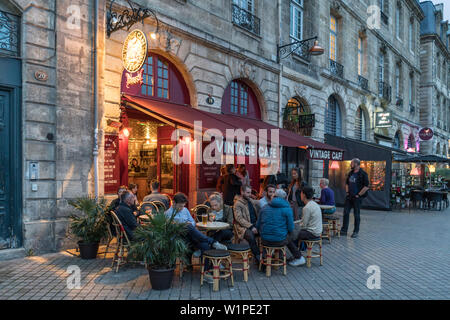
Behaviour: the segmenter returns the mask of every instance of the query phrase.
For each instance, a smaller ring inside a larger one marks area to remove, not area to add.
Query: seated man
[[[259,206],[261,209],[270,202],[273,198],[275,193],[276,187],[276,186],[272,184],[268,184],[264,189],[264,197],[262,197],[259,201]]]
[[[286,199],[287,194],[283,189],[278,189],[275,191],[274,198],[268,204],[261,209],[256,226],[261,237],[263,244],[274,245],[278,245],[282,246],[288,243],[287,239],[288,233],[290,233],[294,230],[293,213],[289,203]]]
[[[319,206],[316,202],[312,200],[314,194],[314,190],[310,187],[304,187],[301,193],[301,199],[305,205],[302,212],[302,218],[300,224],[301,229],[296,239],[293,239],[295,244],[300,240],[308,240],[318,238],[320,238],[323,230],[322,227],[322,215],[321,210]],[[303,265],[306,261],[301,255],[297,248],[293,248],[289,247],[289,248],[296,259],[288,263],[293,266]]]
[[[223,222],[228,223],[232,228],[233,224],[233,212],[231,207],[223,203],[223,199],[220,193],[214,193],[209,196],[208,201],[212,210],[211,213],[215,214],[215,221]],[[225,229],[221,230],[215,231],[210,231],[210,236],[217,241],[222,242],[226,242],[231,243],[231,239],[233,238],[233,233],[231,229]]]
[[[326,205],[335,206],[335,199],[333,190],[328,187],[329,181],[329,180],[325,178],[321,178],[323,179],[320,179],[320,184],[321,192],[320,199],[319,203],[322,205]],[[336,211],[335,207],[332,209],[328,209],[323,211],[324,214],[332,214]]]
[[[157,180],[153,180],[150,185],[151,189],[151,194],[148,195],[144,197],[143,202],[145,202],[158,201],[163,203],[166,209],[170,208],[170,199],[165,195],[160,193],[159,190],[160,185],[158,181]]]
[[[188,203],[187,196],[180,192],[174,195],[173,200],[173,206],[171,207],[165,212],[166,216],[170,217],[175,213],[174,221],[178,223],[182,223],[186,224],[188,230],[187,237],[188,241],[192,244],[195,249],[199,249],[201,253],[212,248],[223,250],[227,250],[227,247],[221,244],[212,238],[205,236],[204,234],[197,230],[195,226],[196,224],[189,211],[185,206]]]
[[[258,235],[258,231],[256,227],[256,223],[258,218],[259,208],[257,205],[257,201],[251,199],[251,186],[241,186],[241,195],[236,200],[234,204],[234,216],[236,228],[237,236],[239,240],[245,239],[249,244],[251,248],[253,256],[255,257],[255,262],[259,265],[260,254],[258,246],[256,242],[256,236]]]
[[[121,196],[121,200],[120,204],[116,210],[117,216],[122,224],[128,237],[131,242],[133,238],[133,232],[138,225],[136,217],[133,213],[133,209],[132,208],[134,204],[135,197],[131,191],[125,191]]]
[[[108,208],[108,212],[112,210],[116,210],[118,207],[120,203],[120,199],[122,194],[127,191],[127,187],[125,186],[120,186],[117,192],[118,196],[118,197],[111,202]]]

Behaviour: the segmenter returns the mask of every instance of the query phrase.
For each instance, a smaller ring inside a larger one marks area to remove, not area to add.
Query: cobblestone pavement
[[[93,299],[97,300],[110,299],[190,299],[194,300],[207,299],[332,299],[336,300],[367,299],[450,299],[450,281],[448,277],[448,269],[450,265],[450,208],[445,211],[387,212],[362,210],[360,236],[356,240],[349,237],[333,238],[331,245],[324,241],[324,266],[319,266],[318,259],[313,259],[312,268],[288,266],[287,276],[283,276],[280,270],[274,271],[269,279],[253,267],[247,283],[243,282],[241,272],[235,272],[235,287],[222,280],[220,284],[220,291],[212,292],[212,285],[206,283],[200,288],[200,272],[185,272],[182,279],[176,277],[170,290],[158,291],[151,289],[147,271],[141,266],[126,266],[120,269],[118,274],[110,270],[111,259],[82,260],[65,252],[8,261],[0,263],[0,299],[44,299],[67,300]],[[81,289],[67,289],[67,279],[69,275],[66,271],[69,265],[78,265],[81,269],[82,280]],[[379,266],[381,273],[381,288],[369,290],[366,285],[368,277],[367,268],[371,265]]]

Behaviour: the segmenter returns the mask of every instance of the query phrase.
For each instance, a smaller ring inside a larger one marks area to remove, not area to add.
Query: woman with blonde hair
[[[292,168],[291,172],[292,180],[288,188],[288,195],[287,199],[291,205],[294,215],[294,220],[297,220],[301,219],[302,208],[305,206],[301,199],[301,192],[303,188],[306,184],[302,179],[302,174],[300,168]]]
[[[220,193],[214,192],[209,196],[208,201],[211,207],[211,212],[215,217],[214,221],[229,223],[230,227],[233,225],[233,212],[232,207],[227,205],[223,203],[223,199]],[[212,231],[209,236],[216,240],[220,242],[231,243],[231,239],[233,238],[233,233],[231,229],[222,229],[224,230]]]

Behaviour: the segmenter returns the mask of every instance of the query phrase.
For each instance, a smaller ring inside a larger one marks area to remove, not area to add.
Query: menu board
[[[120,177],[119,154],[119,137],[116,135],[105,135],[104,156],[104,194],[116,194],[120,185]]]
[[[217,182],[217,180],[220,175],[220,164],[213,164],[209,165],[204,163],[200,165],[199,176],[199,187],[200,189],[207,188],[211,188],[215,189]]]

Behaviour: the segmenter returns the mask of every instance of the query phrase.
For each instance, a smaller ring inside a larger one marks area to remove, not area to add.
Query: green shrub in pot
[[[137,261],[143,261],[147,264],[151,283],[153,289],[161,290],[170,288],[176,263],[177,257],[186,263],[189,250],[185,237],[187,233],[187,229],[185,224],[175,223],[174,220],[175,213],[170,216],[166,216],[161,208],[156,214],[150,215],[147,223],[143,225],[138,226],[134,233],[134,239],[128,254],[131,259]]]
[[[79,239],[78,243],[80,250],[80,254],[83,259],[91,259],[96,257],[100,241],[107,236],[107,225],[106,216],[107,206],[105,198],[96,199],[95,197],[87,196],[68,201],[69,204],[78,212],[69,216],[70,222],[70,226],[69,226],[71,234]]]

